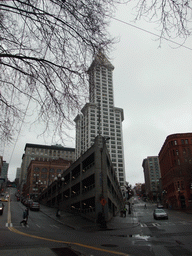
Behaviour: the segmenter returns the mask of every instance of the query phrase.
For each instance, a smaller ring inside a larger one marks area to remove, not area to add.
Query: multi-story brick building
[[[61,158],[65,160],[72,161],[72,163],[75,159],[75,149],[73,148],[67,148],[60,145],[54,145],[50,146],[46,145],[32,144],[27,143],[25,147],[25,153],[23,154],[21,166],[21,170],[20,183],[25,183],[27,179],[27,169],[31,161],[32,160],[36,160],[46,162],[46,161],[55,160]]]
[[[32,160],[29,165],[27,171],[27,180],[24,193],[26,197],[28,195],[32,198],[36,196],[37,198],[39,194],[40,193],[46,188],[60,175],[70,166],[72,162],[60,158],[56,160],[44,161]]]
[[[164,202],[171,207],[176,208],[188,208],[192,207],[192,133],[183,133],[181,134],[173,134],[168,136],[165,141],[159,153],[159,161],[161,170],[162,182],[162,186]]]

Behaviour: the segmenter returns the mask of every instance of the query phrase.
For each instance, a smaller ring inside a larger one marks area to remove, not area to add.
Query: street
[[[117,228],[98,231],[84,231],[80,229],[75,230],[44,214],[43,211],[29,211],[28,227],[20,225],[22,218],[22,213],[25,208],[21,203],[16,201],[15,193],[16,189],[10,188],[9,190],[11,202],[10,203],[11,217],[9,214],[9,203],[5,202],[4,212],[0,219],[0,255],[7,255],[74,255],[65,253],[66,248],[77,251],[77,255],[96,256],[100,255],[109,256],[113,255],[152,256],[183,256],[192,255],[192,215],[181,212],[171,210],[167,210],[169,218],[168,220],[153,220],[153,211],[156,207],[156,204],[147,203],[147,208],[144,210],[144,202],[135,197],[132,213],[125,218],[118,218],[125,222],[124,228]],[[135,224],[127,226],[125,221]],[[63,254],[60,253],[63,249]]]

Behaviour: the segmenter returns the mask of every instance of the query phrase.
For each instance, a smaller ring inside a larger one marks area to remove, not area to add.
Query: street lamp
[[[180,202],[181,204],[180,199],[180,187],[178,187],[178,193],[179,195],[178,200],[179,198],[178,203],[178,207],[180,207]]]
[[[64,177],[61,176],[61,174],[57,174],[59,175],[55,177],[54,180],[57,184],[57,196],[58,208],[56,214],[57,217],[60,217],[60,198],[58,197],[58,193],[60,190],[62,186],[62,184],[64,181],[65,180]]]
[[[54,180],[56,181],[59,188],[62,186],[62,182],[65,180],[64,177],[61,177],[61,174],[57,174],[59,175],[55,177]]]

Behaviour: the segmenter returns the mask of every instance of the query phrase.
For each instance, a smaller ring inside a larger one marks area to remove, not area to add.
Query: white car
[[[153,213],[154,220],[155,218],[156,220],[159,219],[168,219],[168,214],[162,209],[155,209]]]

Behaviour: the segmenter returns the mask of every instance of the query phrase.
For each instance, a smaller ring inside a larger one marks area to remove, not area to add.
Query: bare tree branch
[[[73,123],[73,119],[84,103],[88,95],[87,78],[86,72],[93,56],[99,49],[103,49],[108,53],[114,41],[109,35],[107,31],[110,17],[114,10],[114,3],[117,1],[109,0],[95,0],[91,1],[81,0],[28,0],[24,1],[18,0],[0,2],[0,31],[1,29],[0,62],[2,71],[0,88],[1,92],[0,102],[2,111],[0,118],[1,127],[0,132],[1,139],[10,141],[14,133],[18,128],[28,111],[29,101],[33,106],[37,114],[36,122],[44,122],[45,128],[44,132],[54,125],[55,129],[54,134],[60,135],[61,139],[65,133],[65,129],[70,127]]]
[[[189,0],[138,0],[135,8],[137,12],[136,19],[144,18],[150,22],[154,22],[158,24],[161,35],[162,38],[167,36],[171,38],[178,37],[185,39],[191,35],[192,31],[191,25],[192,19],[192,2]]]

